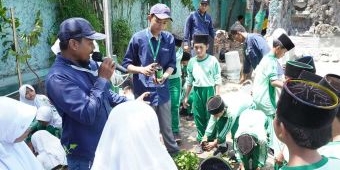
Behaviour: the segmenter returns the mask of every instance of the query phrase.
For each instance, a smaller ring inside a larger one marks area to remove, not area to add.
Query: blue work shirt
[[[197,11],[191,12],[189,16],[186,20],[186,24],[184,30],[184,45],[186,45],[190,46],[190,43],[193,38],[194,35],[197,34],[206,34],[210,35],[210,38],[214,39],[215,35],[215,30],[214,32],[213,26],[212,19],[210,15],[206,13],[202,15],[202,13],[201,15],[198,9]]]
[[[243,66],[243,73],[248,74],[250,71],[252,66],[253,69],[257,68],[256,67],[260,62],[263,56],[270,52],[270,48],[268,44],[262,35],[258,34],[249,33],[246,38],[244,46],[245,46],[245,58]]]
[[[63,130],[61,138],[61,142],[69,156],[86,160],[93,161],[96,149],[103,129],[112,107],[127,100],[126,98],[119,95],[110,90],[110,85],[109,81],[94,74],[89,73],[98,71],[98,65],[91,59],[88,68],[83,68],[88,71],[82,71],[74,68],[82,68],[80,66],[65,58],[59,53],[46,78],[45,86],[46,86],[47,95],[62,117],[62,126]]]
[[[151,33],[149,29],[145,29],[138,32],[133,35],[128,46],[127,51],[123,60],[122,66],[126,68],[131,64],[135,66],[141,67],[145,67],[155,62],[162,66],[164,72],[170,67],[176,71],[176,54],[175,47],[174,38],[171,33],[164,31],[161,32],[158,38],[160,39],[160,45],[158,54],[156,57],[155,61],[149,43],[149,38],[155,51],[156,51],[158,45],[158,41]],[[153,84],[153,76],[147,76],[139,73],[133,75],[133,79],[134,95],[138,96],[145,92],[150,92],[149,96],[144,99],[150,102],[152,106],[157,106],[166,103],[170,99],[169,84],[167,79],[162,85]]]

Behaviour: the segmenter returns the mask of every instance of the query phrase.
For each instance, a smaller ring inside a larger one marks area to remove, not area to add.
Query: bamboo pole
[[[19,48],[17,38],[16,28],[14,14],[14,9],[12,8],[10,8],[11,14],[12,25],[13,35],[13,39],[15,47],[15,51],[19,50]],[[22,85],[22,77],[20,67],[20,62],[18,56],[16,56],[16,66],[18,77],[19,87],[23,86]]]

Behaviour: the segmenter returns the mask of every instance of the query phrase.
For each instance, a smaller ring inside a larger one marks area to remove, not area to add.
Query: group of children
[[[0,120],[2,125],[0,143],[1,141],[0,152],[1,157],[0,169],[59,169],[61,170],[67,167],[66,154],[60,142],[60,140],[62,129],[62,120],[55,108],[50,102],[50,101],[45,95],[37,94],[34,88],[31,85],[25,84],[19,88],[20,101],[15,100],[7,97],[1,97],[0,102],[0,109],[6,111],[1,114]]]
[[[289,61],[284,72],[278,60],[284,56],[286,52],[294,48],[294,44],[286,34],[282,34],[273,40],[273,49],[262,58],[255,70],[254,88],[250,96],[242,96],[241,92],[232,97],[219,96],[220,76],[220,67],[215,57],[206,54],[207,44],[207,35],[195,35],[193,43],[196,56],[190,59],[187,69],[188,76],[186,81],[189,85],[184,95],[183,106],[187,106],[188,97],[191,91],[193,97],[192,109],[197,130],[197,140],[200,145],[195,149],[197,153],[211,150],[225,143],[227,133],[231,132],[233,143],[233,148],[236,152],[236,157],[240,165],[240,169],[259,169],[264,166],[269,152],[275,152],[275,169],[297,169],[301,168],[324,169],[333,169],[339,166],[340,160],[328,157],[332,155],[338,155],[333,152],[329,152],[329,147],[338,143],[332,142],[320,150],[326,156],[321,156],[316,150],[331,141],[331,132],[337,133],[337,129],[332,130],[330,126],[338,127],[338,119],[334,118],[339,106],[339,99],[340,81],[339,76],[334,76],[322,84],[312,83],[317,78],[299,77],[307,71],[315,76],[315,65],[308,60],[308,63],[303,63],[304,58],[297,61]],[[289,155],[279,161],[283,150],[282,146],[289,150]],[[281,95],[278,97],[276,87],[282,89]],[[333,133],[333,140],[338,139],[338,135]],[[243,98],[240,102],[236,101],[237,98]]]

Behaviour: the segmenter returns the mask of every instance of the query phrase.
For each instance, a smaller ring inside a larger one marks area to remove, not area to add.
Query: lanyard
[[[205,23],[207,21],[206,17],[206,13],[205,12],[202,16],[201,13],[198,11],[199,18]]]
[[[158,42],[158,44],[155,52],[154,47],[151,41],[151,39],[148,34],[147,34],[149,45],[150,46],[154,61],[156,61],[157,56],[159,51],[160,45],[160,41],[161,37],[159,37]]]

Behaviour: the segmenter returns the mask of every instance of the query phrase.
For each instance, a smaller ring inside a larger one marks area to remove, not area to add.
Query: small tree
[[[2,6],[2,1],[0,1],[0,31],[1,39],[11,39],[5,37],[12,36],[4,31],[2,30],[6,29],[11,28],[13,32],[13,37],[12,41],[8,40],[3,41],[2,46],[5,47],[2,56],[2,60],[6,60],[9,54],[10,54],[16,58],[16,68],[19,84],[19,88],[22,84],[22,77],[21,72],[20,63],[26,63],[29,69],[34,73],[38,80],[38,83],[40,83],[40,78],[36,73],[31,67],[28,62],[28,59],[31,58],[30,49],[37,45],[40,36],[42,31],[42,20],[40,16],[40,11],[38,11],[35,21],[34,27],[32,31],[26,34],[18,34],[19,30],[18,27],[20,24],[19,19],[14,17],[14,10],[12,7],[10,10],[10,14],[11,18],[7,17],[8,12],[7,8]]]
[[[15,47],[10,50],[10,54],[12,54],[16,59],[17,65],[17,69],[19,82],[19,86],[23,85],[22,84],[22,81],[20,69],[20,64],[18,63],[26,63],[26,64],[31,72],[37,77],[39,86],[41,85],[41,81],[37,73],[33,70],[28,61],[32,56],[31,57],[30,49],[38,44],[38,40],[40,36],[42,31],[42,27],[43,23],[40,15],[40,11],[37,12],[33,30],[27,34],[21,34],[17,35],[18,30],[17,28],[17,24],[15,23],[19,23],[19,21],[15,22],[14,14],[14,10],[12,8],[11,12],[12,18],[11,16],[12,23],[13,37],[14,45]]]
[[[132,31],[130,25],[127,20],[121,19],[116,19],[118,20],[114,20],[112,24],[112,30],[113,36],[112,34],[113,48],[113,53],[117,55],[117,61],[120,63],[122,60],[125,54],[127,46],[128,46],[130,39],[132,35]]]

